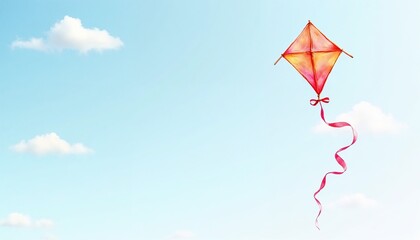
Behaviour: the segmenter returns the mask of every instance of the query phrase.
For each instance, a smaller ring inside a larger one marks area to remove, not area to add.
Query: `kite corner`
[[[283,53],[274,63],[275,66],[280,60],[283,56]]]
[[[343,50],[345,49],[341,49],[341,51],[347,55],[352,58],[355,58],[353,56],[345,51]]]

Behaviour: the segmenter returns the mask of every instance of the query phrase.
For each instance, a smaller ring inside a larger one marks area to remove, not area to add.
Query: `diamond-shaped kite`
[[[331,41],[322,33],[309,21],[303,30],[297,38],[280,57],[274,64],[276,65],[279,60],[283,57],[306,79],[318,95],[320,95],[323,89],[325,83],[335,63],[342,52],[353,58],[350,54],[341,49]]]
[[[322,179],[320,187],[314,194],[314,198],[319,207],[319,211],[315,221],[315,225],[319,230],[318,219],[322,211],[322,207],[321,203],[316,197],[319,192],[325,187],[328,174],[341,175],[348,169],[345,162],[338,153],[346,149],[355,143],[357,139],[357,133],[349,123],[345,122],[334,122],[330,123],[326,122],[322,105],[322,103],[329,103],[329,97],[319,98],[329,75],[339,56],[343,52],[352,58],[354,58],[331,41],[309,21],[303,30],[297,38],[277,60],[274,64],[275,66],[281,58],[285,58],[308,82],[317,94],[317,99],[311,99],[310,102],[312,106],[316,106],[319,102],[321,109],[321,118],[328,126],[336,128],[349,127],[352,129],[353,137],[352,142],[348,145],[339,149],[335,154],[335,158],[338,164],[342,167],[343,171],[335,171],[327,172]]]

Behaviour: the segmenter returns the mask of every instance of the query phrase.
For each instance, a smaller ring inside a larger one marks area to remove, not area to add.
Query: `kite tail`
[[[327,172],[324,176],[322,180],[319,188],[314,194],[314,198],[319,207],[319,211],[317,216],[315,222],[316,227],[320,230],[318,222],[318,219],[321,214],[322,210],[322,205],[320,201],[316,197],[319,192],[325,187],[327,178],[327,175],[332,174],[336,175],[340,175],[344,173],[347,169],[346,163],[343,159],[338,153],[345,150],[355,143],[357,139],[357,133],[355,130],[349,123],[345,122],[334,122],[330,123],[326,122],[324,115],[324,111],[321,102],[329,103],[329,99],[327,98],[323,98],[325,99],[311,100],[311,105],[315,106],[316,104],[320,103],[321,111],[320,115],[321,115],[322,120],[329,126],[335,128],[349,127],[352,129],[353,137],[352,142],[348,145],[341,148],[335,153],[335,158],[338,164],[342,167],[343,171],[335,171]]]

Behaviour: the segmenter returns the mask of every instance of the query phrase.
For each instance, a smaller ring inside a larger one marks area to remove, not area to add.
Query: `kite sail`
[[[320,110],[321,119],[329,126],[335,128],[350,127],[354,136],[350,144],[339,149],[335,154],[335,158],[338,164],[342,167],[343,171],[331,171],[326,173],[322,179],[319,189],[314,194],[314,198],[319,207],[319,211],[315,221],[315,226],[319,229],[318,219],[322,211],[322,203],[318,200],[317,195],[326,185],[327,176],[331,174],[340,175],[344,173],[347,169],[347,165],[339,153],[345,150],[355,143],[357,139],[357,133],[353,127],[347,122],[336,122],[328,123],[325,119],[322,103],[329,103],[330,99],[326,97],[321,98],[321,94],[328,77],[330,73],[341,53],[344,53],[353,59],[353,56],[349,54],[332,42],[309,21],[308,23],[296,39],[276,61],[274,64],[275,66],[281,58],[284,58],[304,77],[314,90],[317,95],[317,99],[311,99],[309,103],[313,106],[320,105],[321,112]]]

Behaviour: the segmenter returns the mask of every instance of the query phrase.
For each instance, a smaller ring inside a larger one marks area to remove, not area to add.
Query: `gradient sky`
[[[285,1],[264,0],[260,1],[191,1],[1,0],[0,5],[0,60],[2,64],[0,87],[0,240],[158,240],[181,239],[206,240],[317,240],[383,239],[420,240],[420,204],[418,140],[420,133],[419,88],[420,2],[412,0],[390,1],[375,0]],[[342,154],[350,169],[343,175],[330,177],[327,186],[319,196],[325,208],[320,220],[321,232],[314,227],[318,207],[312,197],[326,171],[340,169],[333,157],[335,151],[351,141],[349,129],[331,131],[320,126],[319,108],[310,106],[308,101],[316,95],[307,82],[284,60],[273,66],[275,60],[299,34],[309,19],[335,43],[353,55],[354,60],[342,54],[324,87],[323,95],[332,99],[325,107],[327,120],[343,119],[353,123],[359,131],[359,142]]]

